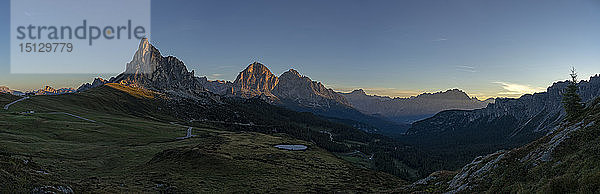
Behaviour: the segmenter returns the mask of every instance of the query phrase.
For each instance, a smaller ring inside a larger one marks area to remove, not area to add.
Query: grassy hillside
[[[221,191],[242,192],[297,192],[302,191],[325,192],[337,191],[346,192],[383,192],[392,190],[405,182],[396,177],[358,167],[321,148],[312,142],[301,140],[290,134],[279,132],[262,133],[243,130],[225,130],[215,123],[206,122],[194,123],[193,133],[196,137],[184,140],[175,140],[185,135],[188,123],[174,115],[166,97],[158,93],[115,85],[109,85],[79,94],[52,96],[36,96],[13,105],[8,111],[0,110],[0,180],[3,184],[0,192],[30,192],[37,189],[55,191],[66,188],[79,192],[155,192],[159,191],[188,192],[217,192]],[[278,144],[303,144],[309,147],[307,151],[289,151],[273,148]],[[4,97],[3,104],[16,98],[9,96]],[[32,114],[21,113],[30,110],[36,111]],[[309,128],[314,131],[324,128]]]
[[[9,94],[5,93],[0,93],[0,105],[2,105],[2,107],[0,107],[1,108],[3,108],[5,104],[7,104],[11,102],[20,99],[18,98],[20,97]]]

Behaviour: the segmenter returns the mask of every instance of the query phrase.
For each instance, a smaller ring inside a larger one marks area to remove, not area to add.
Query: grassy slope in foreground
[[[186,127],[170,124],[171,116],[162,114],[155,100],[161,94],[114,85],[109,85],[85,93],[55,96],[37,96],[11,106],[9,111],[0,111],[0,172],[1,192],[29,192],[42,186],[68,186],[77,192],[188,191],[204,192],[227,191],[252,191],[256,192],[283,191],[295,192],[302,191],[363,191],[368,192],[389,191],[403,182],[390,175],[357,168],[308,142],[291,138],[284,134],[269,135],[251,132],[234,132],[195,127],[193,132],[197,137],[179,141],[174,139],[185,135]],[[289,143],[309,145],[309,150],[294,152],[276,149],[272,145]],[[47,114],[51,112],[65,112],[98,121],[94,123],[62,114]],[[35,114],[20,114],[29,110],[34,110]]]
[[[433,174],[427,178],[412,185],[410,190],[433,191],[453,191],[487,193],[599,193],[600,191],[600,97],[587,107],[583,117],[577,122],[563,124],[545,136],[525,146],[508,151],[500,151],[484,157],[477,158],[457,173],[441,173]]]

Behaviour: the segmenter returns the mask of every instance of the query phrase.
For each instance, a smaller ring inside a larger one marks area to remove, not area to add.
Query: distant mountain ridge
[[[71,88],[62,88],[56,89],[50,86],[45,86],[45,87],[41,89],[28,92],[24,92],[13,90],[5,86],[0,86],[0,93],[7,93],[18,96],[25,95],[25,94],[30,95],[58,95],[62,94],[75,93],[76,91],[75,89]]]
[[[0,86],[0,93],[12,93],[12,90],[9,88],[5,86]]]
[[[33,92],[36,95],[57,95],[71,93],[75,93],[76,91],[75,89],[71,88],[63,88],[55,89],[49,86],[45,86],[44,88]]]
[[[441,92],[431,93],[425,93],[407,98],[395,98],[373,95],[368,95],[361,89],[346,93],[341,93],[349,102],[353,107],[366,114],[375,115],[380,115],[388,118],[391,120],[402,123],[410,123],[417,120],[428,118],[441,111],[458,109],[465,110],[477,109],[486,107],[494,99],[481,101],[476,98],[471,98],[464,92],[457,89],[453,89]]]
[[[446,157],[458,157],[460,161],[466,162],[476,156],[493,152],[500,149],[508,149],[526,144],[544,135],[558,126],[563,120],[565,113],[561,103],[562,93],[569,82],[563,81],[555,83],[544,92],[524,95],[517,99],[509,98],[498,98],[494,104],[489,104],[486,108],[473,110],[455,110],[443,111],[430,118],[415,122],[405,136],[398,137],[408,143],[417,144],[449,155]],[[585,103],[600,96],[600,76],[596,75],[592,77],[587,81],[578,82],[579,93]],[[465,154],[455,152],[459,146]]]
[[[492,119],[507,116],[513,117],[519,122],[519,128],[515,129],[509,134],[512,136],[522,133],[546,131],[556,126],[557,122],[561,120],[564,113],[561,102],[563,90],[569,82],[564,81],[554,83],[552,86],[548,87],[547,91],[533,94],[526,94],[517,99],[509,98],[497,98],[494,103],[483,109],[466,111],[448,111],[440,113],[434,117],[426,120],[415,123],[412,128],[407,133],[414,134],[445,131],[449,126],[466,124],[485,117],[492,116]],[[578,85],[580,89],[579,92],[584,103],[600,96],[600,76],[597,75],[590,78],[589,81],[581,81]],[[443,120],[459,115],[464,118],[468,118],[459,123],[455,122],[451,125],[439,126],[433,127],[432,123],[439,123],[441,118]]]

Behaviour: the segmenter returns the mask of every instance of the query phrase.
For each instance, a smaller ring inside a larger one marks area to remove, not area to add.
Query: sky
[[[475,0],[431,1],[413,0],[391,1],[337,0],[325,1],[313,0],[293,1],[289,0],[245,1],[151,0],[151,42],[165,55],[175,55],[199,76],[206,75],[209,79],[232,80],[251,62],[258,60],[268,66],[274,74],[279,75],[291,68],[338,91],[350,91],[361,87],[369,94],[401,97],[456,88],[481,99],[492,97],[517,97],[523,94],[543,91],[555,81],[568,79],[569,68],[574,66],[583,80],[600,73],[600,0]],[[21,90],[30,90],[49,85],[56,87],[77,87],[99,75],[107,78],[110,74],[34,74],[10,74],[9,53],[10,8],[8,0],[2,0],[0,7],[0,84]],[[122,61],[123,70],[129,61]]]

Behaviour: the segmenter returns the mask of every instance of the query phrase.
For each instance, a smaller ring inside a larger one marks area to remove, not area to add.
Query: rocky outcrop
[[[92,83],[86,83],[80,86],[77,90],[77,92],[81,92],[104,85],[104,84],[109,83],[109,81],[99,77],[97,78],[95,78]]]
[[[394,98],[372,95],[368,95],[361,89],[346,93],[342,93],[352,106],[357,109],[366,114],[381,115],[397,122],[404,123],[411,123],[417,120],[428,118],[441,111],[448,110],[469,110],[483,108],[492,100],[481,101],[476,98],[471,98],[463,91],[456,89],[448,90],[443,92],[431,93],[425,93],[407,98]]]
[[[119,83],[125,85],[150,89],[158,91],[164,91],[189,94],[197,94],[205,92],[205,90],[194,75],[194,71],[189,72],[184,63],[175,57],[171,56],[163,57],[157,49],[145,38],[142,39],[138,48],[131,62],[128,63],[125,72],[110,80],[111,83]]]

